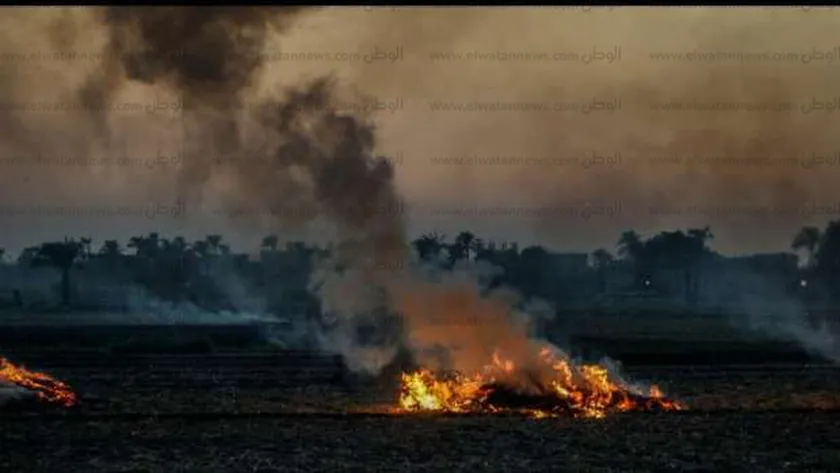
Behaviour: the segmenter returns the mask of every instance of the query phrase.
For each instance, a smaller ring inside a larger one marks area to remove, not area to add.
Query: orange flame
[[[78,399],[76,395],[70,387],[64,383],[53,378],[43,373],[30,371],[22,367],[16,366],[4,358],[0,357],[0,381],[11,383],[31,391],[40,399],[44,401],[61,405],[65,407],[72,407],[78,403]]]
[[[575,366],[565,359],[561,359],[546,347],[539,352],[538,366],[527,373],[518,369],[512,361],[503,359],[498,352],[494,352],[491,364],[472,376],[456,374],[445,379],[438,379],[431,371],[423,369],[415,372],[402,374],[399,402],[399,410],[410,412],[439,412],[458,413],[481,412],[497,413],[506,411],[523,413],[535,418],[557,417],[567,412],[576,417],[603,418],[609,413],[636,410],[681,410],[685,408],[682,404],[664,398],[663,394],[657,386],[651,386],[647,393],[634,392],[619,380],[612,379],[607,368],[599,365]],[[547,404],[517,408],[509,407],[492,399],[493,395],[501,386],[528,393],[538,399],[551,401]]]

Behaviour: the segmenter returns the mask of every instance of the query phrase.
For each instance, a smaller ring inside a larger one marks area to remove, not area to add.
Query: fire
[[[76,395],[70,387],[64,383],[53,378],[43,373],[30,371],[22,367],[16,366],[4,358],[0,357],[0,382],[7,382],[32,391],[38,399],[51,403],[57,404],[67,407],[72,407],[78,403],[78,399]]]
[[[591,418],[603,418],[609,413],[636,410],[684,410],[683,404],[666,399],[658,386],[651,386],[646,392],[632,389],[620,380],[614,379],[606,367],[598,365],[574,365],[548,348],[543,348],[539,353],[535,369],[520,369],[510,360],[503,359],[498,352],[494,352],[491,363],[477,373],[468,376],[458,373],[439,378],[427,369],[402,374],[399,409],[404,412],[490,413],[517,412],[536,418],[557,417],[563,415]]]

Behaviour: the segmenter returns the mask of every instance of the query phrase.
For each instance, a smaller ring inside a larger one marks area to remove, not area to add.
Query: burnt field
[[[391,415],[384,412],[396,399],[394,378],[365,379],[347,374],[338,359],[291,351],[271,354],[133,355],[30,352],[15,352],[13,360],[49,373],[69,383],[80,395],[84,404],[74,409],[4,410],[0,415],[0,471],[161,471],[517,471],[839,471],[840,460],[840,369],[824,365],[791,364],[626,366],[630,379],[656,382],[668,394],[688,404],[690,411],[670,413],[616,415],[603,420],[533,419],[504,416]]]

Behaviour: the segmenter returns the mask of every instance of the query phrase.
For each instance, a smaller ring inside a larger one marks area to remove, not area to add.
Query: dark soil
[[[85,402],[78,409],[0,410],[0,471],[12,473],[49,472],[94,472],[427,471],[444,472],[475,471],[735,471],[778,472],[840,471],[840,369],[822,366],[782,366],[634,367],[630,378],[658,382],[667,394],[690,405],[687,412],[627,413],[601,420],[561,419],[536,420],[506,416],[381,415],[396,396],[396,386],[355,382],[331,363],[298,353],[279,356],[211,357],[110,357],[104,358],[23,356],[14,360],[55,375],[75,388]]]
[[[173,354],[209,354],[213,353],[271,351],[276,348],[267,343],[264,337],[265,326],[253,325],[173,325],[169,326],[143,325],[17,325],[0,326],[0,346],[5,354],[20,350],[88,350],[117,355],[166,353]],[[717,338],[719,334],[714,332],[701,334],[691,338],[644,337],[640,338],[612,337],[606,332],[598,335],[576,336],[569,338],[559,345],[570,348],[576,354],[584,354],[596,360],[605,354],[629,364],[654,364],[687,365],[702,363],[720,364],[724,363],[760,363],[793,361],[800,362],[817,361],[813,354],[805,352],[795,344],[778,341],[749,341],[745,339]]]

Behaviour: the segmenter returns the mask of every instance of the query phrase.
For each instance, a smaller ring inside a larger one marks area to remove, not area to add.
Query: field
[[[625,371],[633,379],[655,381],[669,394],[689,404],[690,410],[678,413],[618,415],[604,420],[533,420],[515,417],[387,415],[383,410],[393,403],[396,390],[392,379],[367,380],[346,375],[337,359],[292,351],[263,354],[142,355],[66,352],[61,355],[40,350],[14,352],[14,360],[50,373],[70,383],[84,398],[84,406],[68,411],[0,411],[0,472],[58,472],[145,471],[149,472],[370,471],[798,471],[840,471],[840,369],[825,365],[788,364],[627,366]]]

